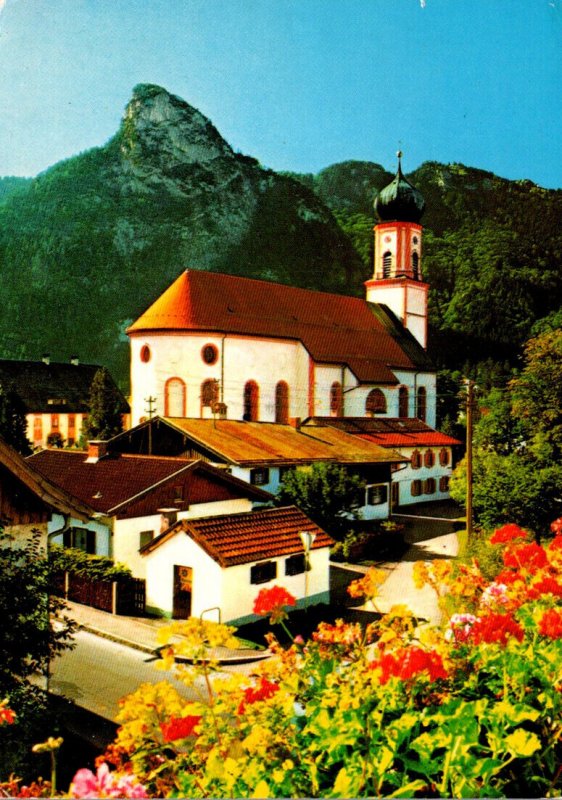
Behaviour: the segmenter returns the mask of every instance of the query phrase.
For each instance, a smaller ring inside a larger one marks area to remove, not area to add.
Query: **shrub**
[[[108,581],[126,580],[132,576],[131,570],[126,565],[114,562],[108,557],[97,555],[87,554],[83,550],[72,548],[66,548],[52,543],[50,550],[50,564],[53,571],[67,572],[93,580]]]

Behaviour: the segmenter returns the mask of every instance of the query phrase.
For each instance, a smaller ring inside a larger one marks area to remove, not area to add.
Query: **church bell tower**
[[[425,204],[422,194],[406,180],[402,172],[401,163],[402,152],[398,151],[398,171],[391,183],[380,191],[375,200],[374,207],[378,221],[374,227],[374,277],[366,283],[366,301],[387,305],[425,349],[427,345],[427,304],[428,284],[423,282],[422,267],[422,227],[419,223],[425,208]]]

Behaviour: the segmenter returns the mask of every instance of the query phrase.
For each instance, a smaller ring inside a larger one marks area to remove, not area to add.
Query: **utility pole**
[[[155,409],[156,397],[150,396],[145,399],[147,406],[145,410],[148,415],[148,455],[152,455],[152,418],[155,413]]]
[[[475,405],[474,400],[474,393],[475,385],[473,380],[467,379],[465,383],[467,387],[466,408],[466,519],[467,535],[470,541],[473,533],[473,414]]]

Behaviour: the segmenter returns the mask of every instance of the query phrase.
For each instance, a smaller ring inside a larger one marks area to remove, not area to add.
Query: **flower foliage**
[[[546,546],[530,545],[516,526],[505,526],[491,537],[503,554],[503,569],[491,582],[482,575],[476,563],[465,565],[440,560],[416,569],[417,584],[433,586],[443,601],[446,616],[441,627],[419,624],[407,606],[397,606],[365,628],[353,622],[322,623],[307,642],[299,636],[285,649],[270,635],[271,658],[260,663],[251,675],[211,673],[205,659],[186,667],[177,665],[178,676],[202,695],[190,702],[165,683],[143,687],[122,702],[118,738],[105,757],[116,769],[111,779],[133,775],[152,797],[556,797],[562,792],[562,611],[558,608],[562,578],[562,531]],[[292,599],[280,586],[258,594],[255,611],[275,617],[284,614]],[[374,598],[379,576],[374,573],[353,584],[352,595]],[[166,664],[187,645],[176,638],[167,645]],[[182,634],[196,649],[202,633],[194,625]]]

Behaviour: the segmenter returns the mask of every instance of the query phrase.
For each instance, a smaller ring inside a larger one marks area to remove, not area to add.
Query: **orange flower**
[[[553,639],[558,639],[562,638],[562,612],[555,609],[549,609],[544,613],[539,622],[539,632],[543,635]]]
[[[347,586],[347,591],[352,598],[358,598],[365,597],[372,600],[377,596],[380,585],[385,581],[387,574],[382,570],[371,567],[365,574],[363,578],[354,581]]]
[[[265,588],[260,591],[254,603],[253,610],[255,614],[265,616],[270,615],[272,624],[279,622],[288,617],[284,606],[294,606],[297,599],[281,586],[274,586],[268,589]]]

